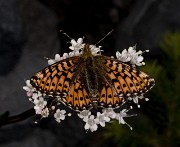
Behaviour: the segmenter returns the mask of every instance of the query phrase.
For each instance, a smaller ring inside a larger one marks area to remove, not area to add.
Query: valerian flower
[[[60,123],[62,119],[63,121],[65,118],[65,114],[66,112],[67,111],[58,109],[57,109],[55,114],[54,112],[54,117],[57,122]]]
[[[62,56],[61,58],[59,54],[56,54],[55,57],[55,59],[50,59],[48,60],[48,64],[51,65],[57,62],[62,60]]]
[[[101,49],[100,50],[101,46],[97,47],[94,45],[90,45],[91,53],[94,55],[100,55],[102,50]]]
[[[36,114],[41,114],[41,113],[43,109],[47,104],[47,100],[46,102],[43,97],[39,97],[39,98],[34,100],[34,104],[35,104],[34,108],[36,112]]]
[[[69,48],[74,51],[68,53],[64,53],[62,57],[58,54],[55,55],[55,59],[48,59],[48,64],[51,65],[57,62],[67,58],[70,57],[82,55],[81,54],[80,48],[81,50],[84,46],[83,42],[83,38],[79,38],[77,41],[77,43],[73,38],[71,41],[71,46]]]
[[[130,62],[130,64],[140,66],[145,65],[145,62],[143,62],[144,57],[141,55],[145,52],[149,52],[149,50],[145,50],[143,53],[141,50],[137,52],[136,51],[136,46],[132,46],[134,47],[129,47],[128,50],[124,49],[121,54],[118,50],[116,53],[116,55],[117,59],[123,62]]]
[[[85,121],[87,121],[88,118],[91,114],[92,113],[88,110],[84,110],[79,113],[78,114],[79,117]]]
[[[101,111],[103,112],[105,116],[112,118],[115,118],[116,116],[116,114],[112,108],[106,108]]]
[[[28,98],[34,105],[34,109],[36,114],[40,114],[42,118],[48,117],[49,115],[53,115],[56,121],[60,123],[67,116],[71,116],[71,113],[66,114],[65,110],[56,109],[59,108],[61,104],[67,104],[72,108],[71,106],[75,106],[74,102],[76,99],[80,99],[79,92],[77,92],[77,97],[70,98],[67,92],[68,88],[71,90],[72,86],[77,79],[81,76],[76,69],[77,69],[79,65],[83,65],[80,60],[80,64],[74,65],[73,61],[68,64],[68,60],[70,61],[74,59],[69,57],[81,56],[78,59],[84,59],[83,53],[87,53],[83,49],[85,44],[83,42],[83,38],[80,38],[76,41],[71,38],[70,52],[65,53],[61,56],[58,54],[56,54],[54,59],[48,59],[48,64],[51,65],[58,62],[58,66],[49,66],[52,68],[47,68],[47,70],[42,70],[42,74],[37,74],[34,79],[33,77],[31,82],[37,85],[33,87],[28,79],[26,82],[26,86],[22,87],[27,93]],[[118,120],[120,124],[126,124],[132,129],[130,125],[125,122],[124,118],[134,116],[126,113],[130,110],[124,109],[118,113],[116,113],[117,109],[113,108],[105,108],[100,111],[96,111],[96,115],[94,115],[94,111],[90,110],[76,110],[77,114],[85,123],[85,127],[84,125],[85,130],[90,130],[92,133],[98,129],[98,125],[105,127],[106,123],[110,122],[112,118]],[[146,64],[143,61],[142,51],[136,51],[136,45],[123,50],[121,54],[118,50],[116,53],[116,58],[122,62],[128,62],[134,66],[141,66]],[[89,45],[89,50],[93,56],[101,56],[101,46],[97,47],[94,45]],[[144,98],[143,94],[139,96],[128,97],[127,99],[132,101],[140,107],[138,103],[139,99],[143,99],[148,100],[148,98]],[[82,89],[84,90],[80,82],[76,85],[74,85],[74,91],[77,90],[86,95]],[[97,67],[100,68],[99,72],[104,69],[111,69],[110,64],[108,68],[106,65],[101,65],[104,67]],[[60,92],[56,93],[53,90],[54,86],[62,85],[57,88]],[[116,93],[116,85],[111,89]],[[67,91],[60,88],[62,86],[67,88]],[[110,61],[116,60],[112,55]],[[81,107],[86,108],[82,105],[87,105],[82,103],[83,104],[76,107]],[[51,88],[42,88],[45,85]],[[82,60],[85,64],[87,60]],[[86,88],[90,85],[85,85],[88,86],[84,89],[88,92]],[[109,78],[108,83],[111,77],[107,75]],[[65,80],[69,85],[64,83]],[[81,70],[82,76],[84,73]],[[44,79],[42,81],[41,75]],[[37,82],[35,83],[33,81],[33,79]],[[143,52],[149,52],[147,50]],[[59,62],[63,60],[65,62]],[[70,38],[67,34],[66,36]],[[48,78],[48,83],[46,82]],[[46,91],[45,89],[50,89]],[[43,72],[43,71],[47,71],[48,72]],[[114,64],[114,62],[111,63]],[[118,96],[121,97],[121,95]]]
[[[130,110],[124,109],[118,113],[116,113],[116,117],[115,117],[119,122],[119,124],[125,124],[129,126],[132,131],[132,127],[127,123],[126,122],[124,119],[124,117],[130,117],[135,115],[130,115],[126,113]]]
[[[117,59],[123,62],[128,62],[132,59],[128,56],[128,53],[126,49],[124,49],[121,54],[118,50],[116,53],[116,55]]]
[[[84,46],[83,42],[83,38],[78,38],[78,39],[76,42],[73,38],[71,41],[71,46],[69,48],[74,51],[77,51],[83,48]]]
[[[138,108],[140,108],[140,107],[139,103],[138,105],[139,99],[143,99],[145,97],[142,95],[139,96],[129,97],[128,100],[133,101],[136,105],[137,103]],[[147,100],[146,98],[145,100]]]
[[[85,130],[90,130],[91,132],[96,131],[98,127],[97,124],[98,123],[94,116],[95,115],[91,115],[86,121],[85,127],[84,125]]]
[[[30,80],[26,80],[26,86],[23,86],[23,89],[27,92],[27,96],[30,97],[32,96],[34,91],[35,91],[35,88],[31,86],[33,85],[30,84]]]
[[[49,116],[49,109],[46,107],[42,110],[41,115],[44,119],[45,118]]]
[[[106,113],[103,113],[97,112],[96,122],[102,126],[103,127],[105,127],[105,122],[109,122],[110,120],[111,119],[104,114]]]

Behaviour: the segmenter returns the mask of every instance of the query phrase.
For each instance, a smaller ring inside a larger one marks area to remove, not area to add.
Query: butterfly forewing
[[[56,63],[45,68],[41,71],[34,75],[31,79],[31,84],[38,90],[42,92],[42,93],[52,97],[61,97],[61,102],[76,110],[78,110],[89,109],[91,105],[91,100],[87,91],[80,77],[77,72],[78,72],[78,68],[81,68],[81,66],[76,66],[80,63],[80,58],[78,57],[72,57],[74,58],[69,58]],[[77,75],[74,77],[75,73]]]
[[[54,96],[59,95],[59,93],[65,92],[67,93],[69,89],[69,84],[74,74],[74,69],[75,71],[76,64],[78,64],[79,57],[72,57],[74,58],[69,58],[56,63],[45,68],[41,71],[34,75],[31,79],[31,83],[36,89],[41,91],[42,93]]]

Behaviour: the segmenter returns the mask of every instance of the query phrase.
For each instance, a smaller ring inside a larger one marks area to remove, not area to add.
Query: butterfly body
[[[143,72],[139,71],[137,68],[121,62],[119,60],[111,58],[106,56],[98,55],[93,55],[89,45],[85,43],[81,56],[76,56],[65,59],[55,63],[45,68],[41,71],[36,74],[30,79],[31,83],[36,89],[42,93],[51,97],[53,101],[61,102],[67,105],[71,108],[77,110],[91,109],[93,107],[97,107],[114,108],[119,106],[130,97],[131,97],[143,94],[149,90],[154,84],[154,80],[148,75]]]

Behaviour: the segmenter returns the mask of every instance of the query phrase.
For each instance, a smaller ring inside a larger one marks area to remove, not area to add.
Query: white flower
[[[105,114],[105,116],[112,118],[115,118],[116,116],[116,114],[112,108],[106,108],[101,111]]]
[[[102,50],[100,50],[101,46],[97,47],[95,45],[91,45],[89,46],[91,51],[92,55],[100,55]]]
[[[135,54],[136,52],[136,46],[132,46],[134,47],[129,47],[128,50],[128,54]]]
[[[117,59],[123,62],[128,62],[132,59],[128,56],[128,53],[126,49],[125,48],[122,52],[122,54],[118,51],[117,50],[116,55]]]
[[[73,45],[68,48],[72,49],[70,50],[77,51],[83,48],[84,46],[83,42],[83,38],[79,38],[77,41],[77,43],[73,38],[71,41],[71,45]]]
[[[39,97],[39,99],[35,99],[34,102],[35,105],[34,108],[36,112],[36,114],[41,114],[43,108],[47,105],[47,101],[46,100],[45,102],[43,97]]]
[[[61,58],[59,54],[55,54],[55,61],[57,62],[61,60]]]
[[[33,85],[30,84],[30,80],[26,80],[26,86],[23,86],[23,88],[26,92],[27,90],[27,96],[30,97],[32,96],[34,91],[35,91],[35,88],[31,86]]]
[[[130,63],[135,65],[140,66],[145,65],[145,62],[142,62],[144,58],[143,58],[142,54],[145,52],[149,52],[149,50],[145,50],[143,53],[140,49],[137,53],[136,50],[136,46],[132,46],[134,47],[129,47],[128,52],[128,56],[131,58]]]
[[[26,91],[30,101],[34,103],[34,107],[36,115],[37,114],[39,114],[43,117],[41,118],[48,117],[50,113],[54,114],[54,117],[56,121],[60,123],[61,121],[65,119],[66,116],[71,116],[71,113],[67,114],[65,110],[56,109],[56,108],[59,104],[63,103],[62,99],[66,99],[68,93],[63,92],[60,98],[60,96],[56,98],[56,100],[49,104],[49,109],[47,106],[48,97],[44,97],[46,96],[46,94],[36,90],[30,83],[30,79],[26,81],[26,86],[23,86],[23,89]],[[84,125],[85,130],[89,130],[92,132],[97,130],[99,125],[103,127],[105,127],[105,123],[110,121],[111,117],[113,119],[117,119],[119,122],[119,124],[126,124],[132,129],[130,125],[125,122],[124,117],[130,117],[135,115],[130,115],[126,113],[130,110],[124,109],[118,113],[115,112],[113,108],[106,108],[101,110],[103,111],[101,112],[97,112],[97,116],[91,115],[91,111],[90,110],[86,110],[80,111],[80,112],[76,114],[85,122],[85,127]],[[118,50],[116,54],[117,59],[123,62],[128,62],[131,64],[139,66],[144,65],[143,59],[144,59],[142,55],[144,53],[141,51],[136,51],[136,46],[133,46],[123,50],[121,54]],[[71,47],[70,45],[71,52],[65,53],[61,56],[58,54],[56,54],[54,59],[48,59],[48,64],[51,65],[55,63],[71,57],[83,55],[83,49],[85,44],[83,42],[83,38],[79,38],[76,42],[74,39],[71,39]],[[97,47],[94,45],[89,45],[89,49],[92,55],[96,56],[101,55],[101,46]],[[139,96],[129,97],[128,100],[132,100],[135,103],[140,107],[138,104],[139,99],[143,99],[144,98],[143,94]],[[70,38],[67,34],[64,33],[64,34]],[[143,52],[148,52],[148,50],[147,50]],[[112,55],[111,58],[115,58]],[[145,98],[146,101],[149,98]]]
[[[67,111],[58,109],[57,109],[55,114],[54,112],[54,117],[56,121],[60,123],[62,119],[63,121],[65,118],[65,114],[66,112]]]
[[[109,122],[110,120],[111,119],[104,114],[106,113],[102,113],[102,114],[99,112],[97,112],[97,116],[96,119],[97,123],[101,125],[103,127],[105,127],[105,122]]]
[[[51,65],[55,63],[60,61],[69,57],[68,53],[64,53],[62,57],[59,56],[61,55],[57,54],[55,55],[55,59],[50,59],[48,60],[48,64]]]
[[[55,59],[49,59],[48,61],[48,65],[51,65],[64,59],[66,59],[70,57],[77,56],[81,55],[81,52],[79,50],[77,51],[74,50],[74,51],[68,53],[64,53],[62,57],[61,58],[59,54],[57,54],[55,55]]]
[[[145,52],[149,52],[149,50],[145,50],[143,53],[141,50],[137,52],[136,51],[136,46],[132,46],[134,47],[129,47],[127,51],[125,48],[122,52],[122,54],[118,51],[117,50],[116,55],[117,59],[123,62],[129,62],[134,65],[140,66],[145,65],[145,62],[142,62],[144,58],[143,58],[142,54]]]
[[[30,85],[30,80],[26,80],[26,86],[23,86],[23,89],[27,91],[34,89],[33,88],[31,84]]]
[[[38,97],[42,97],[42,93],[39,91],[35,92],[32,94],[32,99],[34,99],[34,100],[38,98]]]
[[[44,118],[49,116],[49,109],[47,107],[43,109],[41,113],[41,116],[44,117]]]
[[[97,123],[95,118],[94,120],[94,115],[92,115],[88,118],[90,119],[87,119],[84,129],[85,127],[85,130],[90,130],[91,132],[96,131],[98,127],[97,128]]]
[[[69,57],[78,56],[79,56],[83,53],[79,50],[77,51],[75,51],[69,52]]]
[[[145,101],[149,101],[149,98],[145,98]]]
[[[65,59],[69,57],[68,53],[64,53],[62,57],[60,57],[60,61],[61,60]]]
[[[53,59],[49,59],[48,61],[48,65],[52,65],[53,64],[57,62]]]
[[[77,115],[85,121],[87,121],[88,118],[91,114],[92,113],[88,110],[84,110],[82,111],[78,114]]]
[[[139,99],[143,99],[145,97],[143,95],[139,95],[141,96],[129,97],[128,100],[132,100],[136,105],[137,103],[138,108],[140,108],[140,107],[139,103],[138,105]]]
[[[130,117],[135,115],[130,115],[125,112],[128,112],[130,110],[124,109],[121,111],[119,112],[121,113],[116,113],[116,117],[115,117],[119,122],[119,124],[127,124],[130,128],[132,131],[132,127],[124,121],[123,117]]]
[[[126,117],[127,116],[126,109],[122,109],[124,110],[120,111],[120,113],[116,113],[116,118],[119,122],[119,124],[125,124],[126,123],[123,118],[124,117]]]
[[[35,107],[37,108],[33,108],[35,109],[35,113],[37,114],[41,114],[42,113],[42,109],[39,107]]]
[[[144,52],[140,51],[136,52],[134,48],[130,47],[128,50],[129,54],[127,55],[131,58],[130,63],[138,66],[141,66],[145,64],[146,63],[142,62],[144,58],[142,58],[144,57],[140,55]]]
[[[48,64],[51,65],[61,60],[62,60],[62,56],[61,58],[59,54],[56,54],[55,57],[55,59],[50,59],[48,60]]]
[[[60,61],[69,57],[69,54],[68,53],[64,53],[62,57],[61,58],[59,54],[57,54],[55,55],[55,59],[50,59],[48,60],[48,64],[51,65],[55,63]]]

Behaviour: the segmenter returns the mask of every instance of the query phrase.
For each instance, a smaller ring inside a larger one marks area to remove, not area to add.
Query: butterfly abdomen
[[[94,61],[93,58],[89,57],[82,68],[82,71],[81,71],[84,77],[84,81],[83,79],[82,83],[83,81],[85,85],[87,90],[94,101],[96,101],[96,100],[98,97],[98,88],[99,84],[98,84],[99,82],[98,75],[95,64],[94,65]]]

